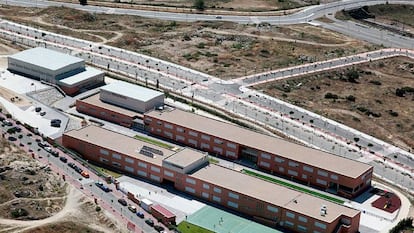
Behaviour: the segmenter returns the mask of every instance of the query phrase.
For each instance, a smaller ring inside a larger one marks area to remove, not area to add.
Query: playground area
[[[393,193],[384,191],[384,192],[378,194],[376,195],[380,195],[380,197],[370,204],[372,205],[372,206],[390,213],[393,213],[400,208],[401,204],[401,201],[398,196]]]
[[[222,210],[210,206],[206,206],[193,214],[187,217],[187,221],[193,224],[218,233],[249,233],[253,232],[270,233],[282,233],[276,230],[254,222]]]

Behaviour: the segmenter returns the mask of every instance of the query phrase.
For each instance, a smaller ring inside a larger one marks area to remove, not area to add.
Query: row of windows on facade
[[[213,137],[213,142],[216,144],[224,144],[224,140],[222,140],[218,138]],[[188,135],[195,137],[198,137],[200,133],[190,130],[188,132]],[[237,145],[234,143],[228,142],[226,143],[227,147],[235,149],[237,148]],[[201,134],[201,139],[205,140],[206,141],[210,141],[211,137],[211,136],[203,134]],[[164,123],[164,127],[167,129],[173,129],[173,125],[166,123]],[[181,133],[185,133],[186,132],[183,128],[179,127],[176,127],[176,131]],[[179,135],[178,136],[177,140],[185,140],[183,136]],[[158,121],[157,122],[158,125],[162,125],[162,122]],[[161,133],[162,131],[161,129],[157,129],[157,132]],[[169,133],[168,131],[168,135],[172,138],[172,133]]]
[[[314,172],[314,168],[311,167],[303,164],[302,169],[305,171],[312,173]],[[318,175],[323,177],[327,177],[329,176],[328,172],[318,169],[317,172]],[[299,167],[299,163],[297,162],[292,161],[288,161],[288,166],[291,167],[295,167],[295,168]],[[275,157],[274,160],[276,162],[280,164],[285,162],[285,159],[279,157]],[[260,164],[261,166],[265,167],[270,168],[270,163],[265,161],[261,161]],[[269,159],[271,158],[270,154],[264,153],[262,153],[261,156],[262,158]],[[330,178],[334,180],[338,180],[338,176],[335,174],[330,174]]]
[[[217,153],[218,154],[223,155],[223,148],[217,147],[218,146],[213,146],[213,151]],[[226,151],[225,155],[228,157],[237,157],[236,154],[236,152],[227,150]],[[195,140],[190,138],[187,140],[189,144],[193,145],[194,147],[198,147],[198,142]],[[210,144],[209,144],[202,142],[200,144],[200,148],[210,150]],[[176,135],[176,136],[175,140],[183,142],[185,142],[185,138],[184,137],[180,135]],[[164,131],[164,135],[168,138],[173,139],[173,134],[170,132]],[[230,148],[236,148],[236,145],[228,142],[227,145]],[[159,133],[160,133],[163,131],[160,129],[155,130]]]

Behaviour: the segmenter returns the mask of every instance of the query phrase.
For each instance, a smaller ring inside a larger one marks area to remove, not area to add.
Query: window
[[[303,166],[303,170],[309,172],[313,172],[313,168],[305,165]]]
[[[217,202],[221,202],[221,198],[213,195],[213,201]]]
[[[161,121],[157,121],[157,125],[162,125],[162,122]]]
[[[226,151],[226,156],[231,157],[236,157],[235,152],[231,151]]]
[[[160,129],[156,129],[156,132],[161,133],[163,131]]]
[[[319,179],[316,180],[316,181],[318,184],[327,185],[327,181]]]
[[[205,192],[202,192],[202,197],[208,199],[209,198],[209,194]]]
[[[289,221],[285,221],[285,226],[290,227],[292,228],[294,225],[295,224]]]
[[[321,228],[322,229],[326,229],[326,224],[325,224],[315,221],[314,225],[317,227]]]
[[[302,179],[307,179],[307,175],[306,174],[302,174]]]
[[[229,201],[228,200],[227,205],[234,208],[238,208],[238,203],[232,202],[233,201]]]
[[[194,185],[195,183],[196,185],[196,181],[193,179],[187,177],[186,180],[186,182]]]
[[[109,155],[109,152],[107,150],[101,149],[100,148],[100,153],[103,155]]]
[[[185,141],[185,138],[184,137],[180,135],[176,135],[176,140],[179,141]]]
[[[289,161],[288,164],[290,167],[297,167],[300,165],[298,163],[291,161]]]
[[[173,173],[169,171],[164,170],[164,174],[169,177],[174,177],[174,173]]]
[[[262,161],[258,164],[261,166],[269,168],[270,166],[271,165],[267,162]]]
[[[210,136],[202,134],[201,137],[204,141],[205,140],[210,141]]]
[[[112,162],[113,165],[117,167],[121,167],[121,164],[117,162]]]
[[[100,161],[103,162],[108,162],[108,160],[104,158],[100,157]]]
[[[171,132],[169,132],[165,131],[164,134],[165,136],[169,138],[173,138],[173,136]]]
[[[197,141],[193,139],[188,139],[188,142],[193,145],[196,146],[197,146]]]
[[[213,150],[213,151],[218,152],[220,154],[222,154],[223,150],[222,148],[216,147],[214,145]]]
[[[307,218],[302,216],[300,216],[298,217],[299,221],[306,223],[307,223]]]
[[[173,129],[173,125],[166,123],[164,123],[164,127],[168,129]]]
[[[288,174],[294,176],[298,176],[298,172],[290,170],[288,170]]]
[[[210,186],[207,184],[203,183],[203,188],[205,189],[209,189]]]
[[[282,167],[280,167],[278,168],[279,172],[284,172],[284,168]]]
[[[121,159],[121,155],[114,153],[113,152],[112,157],[115,159]]]
[[[307,228],[303,226],[299,225],[297,226],[299,227],[297,227],[299,231],[303,232],[307,232]]]
[[[147,164],[146,163],[138,162],[138,166],[143,168],[147,168]]]
[[[221,139],[215,138],[214,139],[214,143],[219,144],[223,144],[223,141]]]
[[[227,143],[227,147],[234,149],[236,149],[236,144],[228,142]]]
[[[158,173],[160,172],[160,168],[159,167],[151,166],[151,170]]]
[[[184,129],[180,127],[178,127],[177,126],[176,131],[181,133],[184,132]]]
[[[287,217],[289,218],[293,218],[294,219],[295,218],[295,214],[287,211],[286,214]]]
[[[150,176],[151,179],[156,181],[160,182],[160,177],[152,174]]]
[[[221,193],[221,189],[216,187],[215,186],[213,190],[215,191],[213,192],[220,193]]]
[[[278,208],[273,206],[269,206],[268,204],[267,209],[271,212],[277,213],[278,212]]]
[[[331,179],[336,180],[338,180],[338,176],[334,174],[332,174],[330,175]]]
[[[147,173],[143,171],[139,171],[136,173],[140,176],[146,177],[147,175]]]
[[[271,155],[266,153],[262,153],[261,156],[262,158],[266,159],[270,159],[271,157]]]
[[[195,189],[190,187],[187,187],[186,185],[185,190],[186,191],[190,193],[195,193]]]
[[[198,133],[194,131],[191,131],[191,130],[187,133],[191,136],[197,137],[198,135]]]
[[[229,191],[228,196],[235,199],[239,199],[239,195],[231,192],[230,193]]]
[[[132,164],[134,163],[134,160],[130,158],[126,157],[125,158],[125,162]]]
[[[324,171],[320,170],[319,171],[318,169],[317,174],[324,177],[328,177],[328,173]]]
[[[133,173],[134,173],[134,169],[132,167],[126,166],[124,167],[126,171]]]
[[[275,159],[275,162],[279,163],[283,163],[285,160],[279,157],[275,157],[274,161]]]
[[[205,148],[208,149],[210,148],[209,144],[203,143],[201,143],[201,149]]]

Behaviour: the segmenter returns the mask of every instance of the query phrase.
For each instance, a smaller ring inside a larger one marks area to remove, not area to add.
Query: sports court
[[[216,208],[210,206],[206,206],[193,214],[187,217],[187,221],[191,223],[202,227],[215,232],[220,233],[250,233],[254,232],[267,233],[282,233],[276,230],[254,222]]]

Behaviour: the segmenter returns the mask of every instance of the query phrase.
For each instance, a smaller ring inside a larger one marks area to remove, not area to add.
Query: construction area
[[[307,24],[287,26],[274,26],[266,24],[252,25],[245,25],[227,22],[187,22],[163,21],[132,16],[121,15],[93,14],[63,7],[59,7],[43,9],[14,7],[0,8],[0,15],[5,19],[53,32],[109,45],[144,54],[191,68],[224,79],[229,79],[295,65],[334,58],[372,50],[380,48],[358,40],[353,39],[325,29]]]

